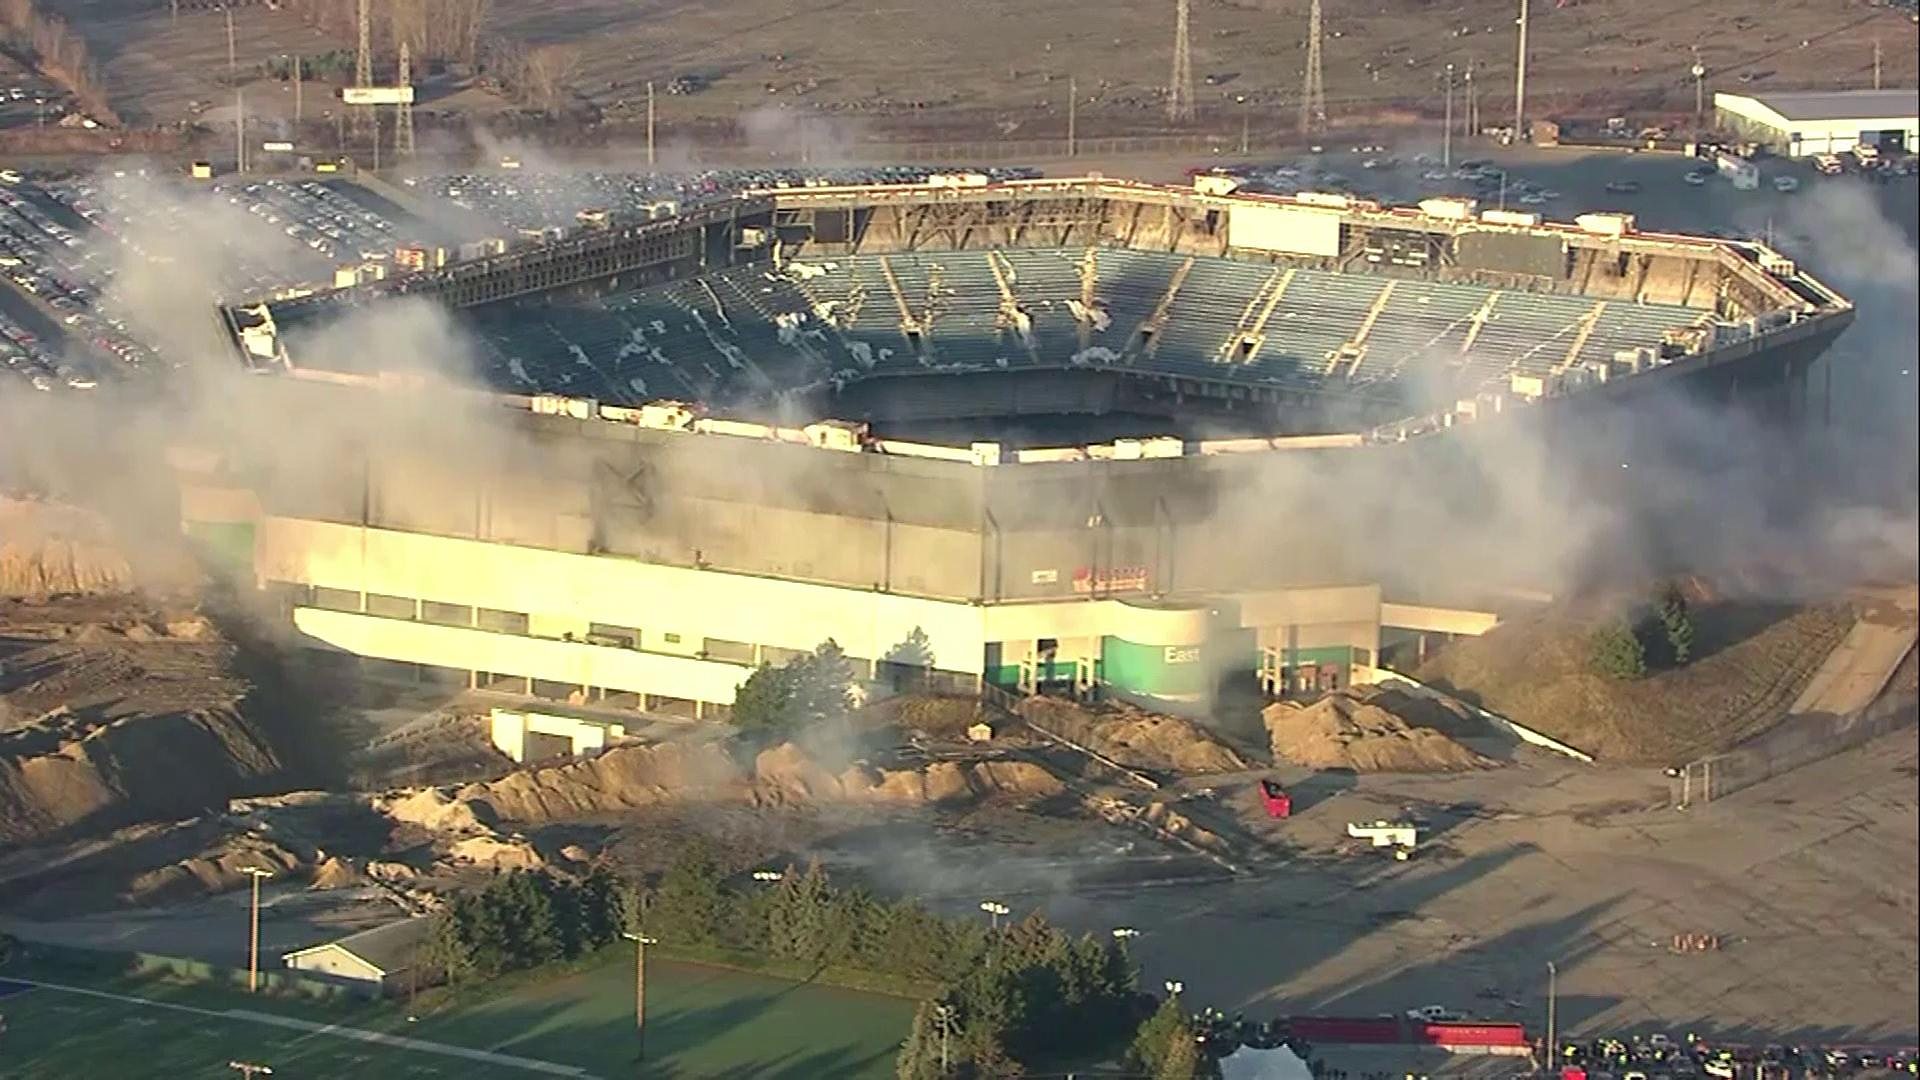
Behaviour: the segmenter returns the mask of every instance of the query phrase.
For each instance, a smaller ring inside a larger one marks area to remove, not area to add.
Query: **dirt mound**
[[[473,803],[463,799],[457,799],[438,789],[430,789],[393,793],[373,798],[373,808],[395,821],[418,826],[432,832],[475,833],[491,830],[491,821],[482,823]]]
[[[863,709],[858,719],[858,726],[866,728],[892,726],[922,733],[935,738],[964,739],[967,728],[980,721],[991,721],[1002,715],[973,698],[965,697],[913,694],[902,694],[886,698]]]
[[[358,887],[367,884],[369,879],[364,872],[355,865],[356,861],[338,856],[330,856],[314,868],[309,888],[317,890],[329,890]]]
[[[90,513],[65,504],[0,497],[0,597],[28,598],[125,592],[133,586],[134,574],[128,559],[111,540],[105,521]]]
[[[1413,717],[1398,714],[1387,706],[1409,704],[1406,694],[1372,693],[1365,688],[1332,693],[1307,706],[1285,701],[1268,706],[1262,714],[1276,759],[1316,769],[1346,769],[1365,772],[1444,772],[1489,767],[1494,763],[1432,727],[1420,725]]]
[[[1681,585],[1690,600],[1695,631],[1694,658],[1690,664],[1632,680],[1615,679],[1595,672],[1590,655],[1593,631],[1645,596],[1583,597],[1510,619],[1481,636],[1453,641],[1414,673],[1421,681],[1560,740],[1604,760],[1667,764],[1726,749],[1777,724],[1855,620],[1844,604],[1799,606],[1718,597],[1710,583],[1690,580]]]
[[[720,798],[745,794],[746,777],[724,748],[714,743],[667,743],[616,747],[590,760],[517,772],[493,781],[465,786],[454,792],[454,798],[495,820],[544,821],[652,805],[670,799]]]
[[[1246,761],[1206,729],[1187,719],[1149,712],[1121,702],[1087,706],[1061,699],[1034,697],[1020,703],[1019,713],[1028,724],[1086,747],[1127,767],[1185,774],[1238,771],[1247,768]]]
[[[229,838],[205,853],[135,876],[128,885],[122,897],[123,902],[144,905],[162,905],[194,897],[229,891],[248,884],[248,869],[265,869],[277,876],[284,876],[296,871],[301,865],[298,857],[283,847],[258,837],[243,835]]]

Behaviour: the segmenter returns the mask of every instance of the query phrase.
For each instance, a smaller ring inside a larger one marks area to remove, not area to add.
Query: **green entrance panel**
[[[1101,668],[1104,682],[1117,691],[1152,698],[1176,700],[1201,700],[1210,693],[1211,679],[1206,647],[1201,645],[1152,645],[1133,642],[1114,636],[1106,636],[1101,639]]]

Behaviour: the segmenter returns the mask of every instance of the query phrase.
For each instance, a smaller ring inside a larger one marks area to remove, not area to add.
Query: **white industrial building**
[[[1713,99],[1719,123],[1781,156],[1790,157],[1848,153],[1861,144],[1877,146],[1883,154],[1909,153],[1920,145],[1920,90],[1906,89],[1823,92],[1788,92],[1751,95],[1716,93]]]
[[[408,918],[360,931],[339,939],[284,954],[283,962],[287,968],[355,989],[372,997],[404,989],[406,979],[414,969],[417,953],[427,936],[431,921],[424,918]]]

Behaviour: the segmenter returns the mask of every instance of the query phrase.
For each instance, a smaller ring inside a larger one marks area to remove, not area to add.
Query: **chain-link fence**
[[[1732,751],[1695,760],[1680,768],[1673,779],[1672,803],[1678,808],[1709,802],[1792,770],[1858,746],[1914,722],[1919,709],[1914,698],[1903,694],[1884,694],[1862,711],[1844,716],[1817,714],[1797,716]]]

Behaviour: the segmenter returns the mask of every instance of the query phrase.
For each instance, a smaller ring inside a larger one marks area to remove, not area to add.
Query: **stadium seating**
[[[1310,389],[1329,376],[1332,356],[1367,330],[1353,377],[1362,382],[1389,381],[1421,368],[1469,390],[1520,373],[1545,376],[1561,368],[1599,301],[1577,295],[1501,291],[1473,285],[1301,269],[1289,272],[1264,263],[1115,248],[1060,248],[842,256],[810,262],[737,267],[593,300],[505,305],[478,315],[481,372],[506,390],[571,393],[623,404],[660,397],[694,397],[719,403],[801,387],[829,378],[1091,364]],[[1615,299],[1584,334],[1582,358],[1608,357],[1618,350],[1658,344],[1665,329],[1699,321],[1701,311]],[[1004,313],[1001,281],[1030,321],[1031,341],[1022,338]],[[1077,318],[1086,261],[1092,260],[1094,315]],[[1250,355],[1236,351],[1237,332],[1259,325],[1262,342]],[[921,335],[916,342],[901,325],[903,303]],[[1151,336],[1141,333],[1164,304],[1164,320]],[[1263,324],[1259,317],[1285,281]]]

